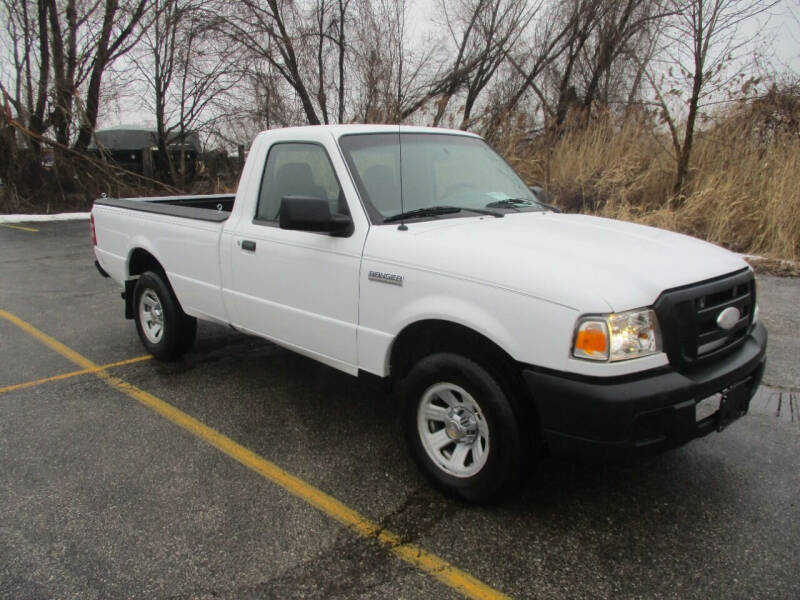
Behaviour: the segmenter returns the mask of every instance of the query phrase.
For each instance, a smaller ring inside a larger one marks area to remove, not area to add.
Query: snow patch
[[[42,215],[20,214],[16,214],[0,215],[0,223],[13,223],[36,222],[64,221],[81,220],[85,220],[90,218],[90,212],[77,212],[73,213],[62,213]]]

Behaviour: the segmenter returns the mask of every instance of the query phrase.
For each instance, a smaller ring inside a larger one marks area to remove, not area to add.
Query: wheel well
[[[439,352],[450,352],[464,356],[477,362],[489,371],[509,396],[520,419],[526,419],[535,424],[537,432],[540,423],[534,399],[524,381],[520,364],[498,345],[482,334],[460,324],[442,320],[426,320],[417,322],[404,328],[396,339],[390,357],[390,387],[395,388],[404,379],[418,361],[431,354]],[[535,438],[531,438],[530,442],[539,443]]]
[[[137,279],[133,279],[147,271],[153,271],[159,273],[167,284],[167,286],[171,288],[165,271],[156,258],[149,252],[141,248],[135,248],[131,254],[128,263],[128,276],[124,284],[125,317],[128,319],[134,319],[134,292]]]
[[[132,277],[140,275],[146,271],[155,271],[164,274],[164,269],[153,255],[147,251],[141,248],[136,248],[131,254],[128,264],[128,276]]]
[[[398,382],[404,378],[418,361],[428,355],[438,352],[451,352],[471,358],[494,370],[503,369],[505,376],[510,372],[519,372],[517,362],[499,346],[487,337],[467,327],[453,322],[441,320],[427,320],[414,323],[403,329],[394,342],[390,359],[390,371],[393,382]]]

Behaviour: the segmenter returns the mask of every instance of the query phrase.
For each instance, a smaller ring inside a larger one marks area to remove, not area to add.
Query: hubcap
[[[155,291],[151,289],[147,289],[141,294],[139,305],[139,314],[143,332],[150,342],[156,344],[162,339],[164,328],[164,319],[163,310],[159,299]]]
[[[452,440],[466,444],[472,444],[477,436],[478,430],[477,420],[471,411],[461,406],[449,408],[445,424],[445,429],[448,437]]]
[[[436,466],[449,475],[461,478],[473,476],[481,470],[485,464],[489,453],[489,431],[487,422],[477,402],[466,390],[453,383],[436,383],[425,391],[418,406],[417,424],[419,437],[426,452]]]

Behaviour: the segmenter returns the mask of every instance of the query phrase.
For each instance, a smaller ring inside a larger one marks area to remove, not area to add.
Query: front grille
[[[655,308],[661,326],[665,350],[672,365],[681,368],[709,360],[733,350],[742,343],[752,323],[755,301],[755,285],[752,271],[745,269],[736,273],[707,281],[666,291],[656,301]],[[717,320],[722,312],[732,307],[739,311],[739,317],[727,330],[719,326]]]

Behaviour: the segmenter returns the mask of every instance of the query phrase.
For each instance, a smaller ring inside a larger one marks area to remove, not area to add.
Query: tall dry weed
[[[679,199],[672,195],[676,164],[669,137],[643,115],[620,123],[611,116],[596,119],[587,126],[568,128],[561,136],[551,139],[542,136],[534,140],[505,140],[500,148],[526,180],[544,185],[559,206],[569,211],[583,212],[644,223],[693,235],[741,252],[800,261],[800,134],[791,128],[774,127],[768,108],[761,108],[762,114],[753,114],[753,106],[748,106],[725,115],[698,135],[692,158],[690,176],[684,197]]]

